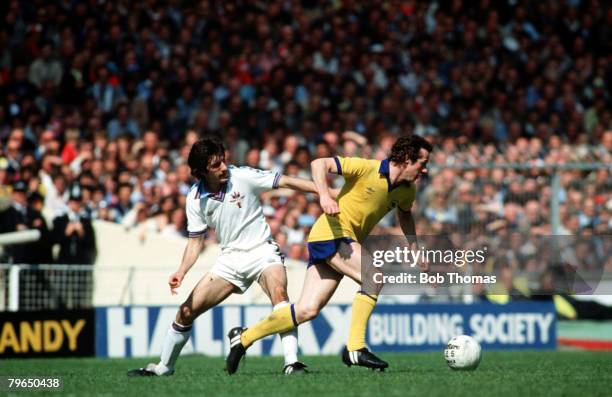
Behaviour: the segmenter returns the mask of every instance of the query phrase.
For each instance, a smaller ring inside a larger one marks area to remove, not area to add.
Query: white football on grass
[[[452,338],[448,343],[444,351],[444,356],[446,361],[450,368],[460,370],[473,370],[477,368],[481,359],[481,346],[475,339],[467,335],[460,335]]]

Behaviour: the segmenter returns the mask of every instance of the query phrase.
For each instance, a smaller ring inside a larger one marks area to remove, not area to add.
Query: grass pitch
[[[485,352],[480,367],[472,372],[454,371],[448,368],[441,353],[381,354],[390,364],[390,369],[383,373],[373,372],[363,368],[345,367],[337,356],[304,357],[303,361],[310,366],[311,373],[306,376],[281,376],[282,357],[247,357],[236,375],[230,377],[223,371],[224,359],[198,356],[180,357],[175,376],[164,378],[127,378],[126,370],[142,366],[153,360],[139,359],[54,359],[0,360],[0,375],[39,376],[63,376],[64,390],[53,395],[162,396],[182,395],[217,396],[288,396],[292,397],[311,396],[438,396],[559,396],[612,396],[612,353],[568,352]],[[15,392],[10,395],[23,396],[25,392]]]

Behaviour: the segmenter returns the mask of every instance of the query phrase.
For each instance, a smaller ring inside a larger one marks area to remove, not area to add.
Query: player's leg
[[[187,326],[192,325],[193,321],[201,314],[220,303],[233,293],[237,291],[236,285],[218,275],[209,271],[198,283],[187,299],[180,307],[176,316],[176,322]]]
[[[364,253],[360,244],[354,241],[349,244],[344,242],[340,243],[338,250],[329,261],[331,267],[340,273],[348,276],[362,286],[361,290],[357,293],[353,301],[352,310],[352,315],[350,331],[347,347],[348,351],[355,351],[366,347],[365,340],[365,335],[367,323],[376,303],[378,293],[382,284],[375,284],[369,281],[373,279],[373,273],[380,271],[370,264],[369,261],[362,261],[362,254]],[[367,288],[364,288],[363,281],[366,280]]]
[[[368,351],[365,341],[365,337],[367,324],[376,304],[378,293],[383,284],[374,284],[368,280],[373,280],[373,273],[380,271],[371,265],[371,261],[362,261],[362,246],[356,242],[347,243],[341,242],[337,252],[329,259],[330,266],[340,273],[350,277],[362,286],[361,290],[356,293],[352,306],[352,314],[348,340],[346,349],[343,353],[343,361],[348,365],[363,365],[371,368],[384,369],[389,365]],[[364,281],[366,279],[368,289],[364,288]]]
[[[338,245],[336,252],[327,260],[330,266],[339,273],[349,277],[362,286],[362,290],[369,295],[378,295],[384,284],[374,282],[375,274],[382,274],[381,269],[372,265],[373,261],[370,253],[357,242],[353,241],[341,241]]]
[[[285,268],[280,262],[267,267],[262,273],[258,281],[263,290],[269,298],[272,304],[275,305],[288,301],[287,288],[287,278]]]
[[[311,320],[318,316],[323,307],[327,304],[339,285],[343,275],[334,270],[326,263],[316,263],[309,266],[306,273],[302,290],[301,295],[295,306],[296,322],[300,324]]]
[[[173,373],[175,364],[182,349],[190,337],[194,320],[201,314],[225,300],[229,295],[235,291],[236,286],[228,281],[213,273],[207,273],[197,284],[185,302],[180,306],[175,319],[168,331],[164,340],[162,350],[160,361],[158,364],[150,364],[144,369],[131,371],[127,374],[131,376],[154,375],[169,375]]]
[[[329,300],[337,288],[342,276],[325,264],[315,264],[308,267],[304,281],[302,295],[296,304],[286,306],[274,311],[266,318],[244,331],[240,329],[233,334],[229,335],[232,347],[226,361],[228,373],[232,374],[237,370],[240,359],[244,356],[246,349],[251,346],[254,342],[272,334],[286,332],[295,328],[301,323],[308,321],[315,317]]]
[[[290,305],[287,293],[287,279],[285,267],[280,263],[267,266],[259,278],[259,283],[273,305],[273,311]],[[298,349],[297,328],[279,334],[283,346],[284,356],[284,366],[283,373],[288,374],[304,373],[306,366],[298,361],[297,353]]]
[[[335,291],[342,276],[325,264],[315,264],[307,268],[301,297],[297,303],[272,312],[268,317],[243,332],[241,338],[242,345],[246,348],[250,347],[254,342],[266,336],[276,333],[285,332],[296,327],[299,324],[310,320],[317,316],[322,308],[329,300]]]

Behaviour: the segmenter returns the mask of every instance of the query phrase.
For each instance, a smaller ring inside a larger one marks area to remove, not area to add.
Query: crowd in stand
[[[416,211],[419,234],[457,231],[465,234],[517,232],[551,234],[552,165],[581,163],[583,168],[559,169],[559,234],[611,234],[612,220],[612,10],[598,1],[377,1],[365,2],[301,1],[198,1],[22,1],[3,2],[0,34],[0,180],[3,211],[2,231],[45,227],[68,256],[23,259],[29,261],[92,262],[93,251],[70,257],[70,253],[91,239],[92,218],[118,223],[145,236],[150,231],[172,236],[185,236],[184,199],[193,181],[186,160],[191,145],[202,135],[220,135],[226,143],[228,162],[309,178],[311,159],[337,155],[383,159],[398,135],[421,134],[436,144],[430,162],[430,177],[421,179]],[[321,211],[315,196],[275,190],[264,195],[264,213],[286,256],[305,260],[304,238]],[[383,219],[375,233],[398,233],[392,214]]]

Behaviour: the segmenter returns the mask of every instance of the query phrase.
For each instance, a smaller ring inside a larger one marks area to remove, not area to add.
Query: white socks
[[[181,325],[175,322],[173,322],[167,333],[163,346],[160,362],[155,366],[155,372],[159,375],[171,375],[174,371],[174,367],[179,354],[191,335],[192,325],[186,326]]]
[[[280,334],[281,341],[283,345],[285,365],[293,364],[298,361],[297,355],[298,351],[297,328],[294,328],[293,330]],[[279,303],[273,307],[273,310],[277,310],[281,308],[290,304],[287,300],[283,302]]]

